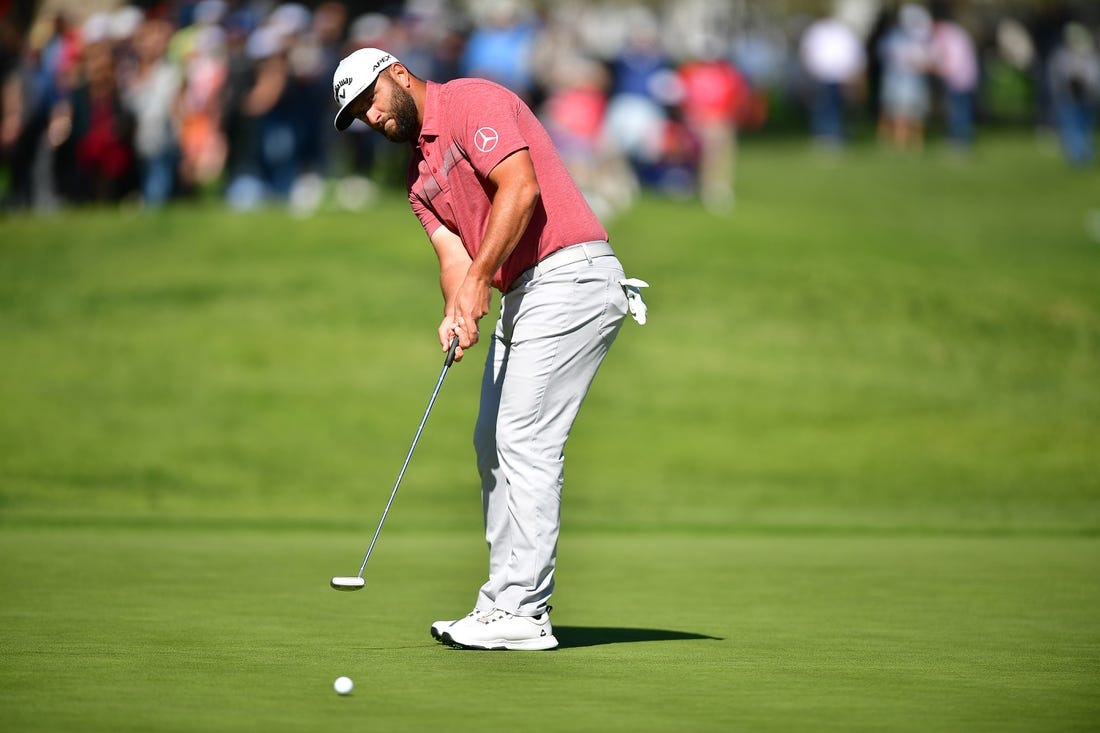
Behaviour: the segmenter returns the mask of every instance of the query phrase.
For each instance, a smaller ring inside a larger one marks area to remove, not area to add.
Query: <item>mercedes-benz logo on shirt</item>
[[[492,127],[482,127],[476,131],[474,138],[477,149],[483,153],[487,153],[493,150],[496,146],[499,140],[499,135]]]

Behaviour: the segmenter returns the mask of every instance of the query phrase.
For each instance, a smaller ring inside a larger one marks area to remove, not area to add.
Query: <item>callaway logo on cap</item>
[[[345,130],[352,121],[350,104],[372,84],[382,71],[399,60],[391,54],[376,48],[364,48],[351,53],[340,62],[333,76],[333,92],[336,103],[340,105],[340,109],[334,120],[334,125],[337,130]]]

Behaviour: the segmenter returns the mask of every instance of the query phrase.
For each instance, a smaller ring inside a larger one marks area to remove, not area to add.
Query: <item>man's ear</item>
[[[396,62],[386,69],[393,81],[398,84],[407,88],[411,85],[411,79],[408,70],[400,62]]]

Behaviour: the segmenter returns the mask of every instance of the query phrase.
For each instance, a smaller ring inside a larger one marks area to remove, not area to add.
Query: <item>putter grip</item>
[[[459,338],[456,334],[452,340],[445,362],[445,367],[450,367],[454,362],[456,351],[459,345]]]

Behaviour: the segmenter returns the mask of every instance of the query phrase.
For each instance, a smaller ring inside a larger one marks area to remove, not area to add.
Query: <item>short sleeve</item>
[[[429,238],[443,224],[421,198],[415,194],[409,193],[409,199],[412,210],[419,220]]]
[[[456,89],[451,98],[449,107],[451,114],[449,121],[452,137],[464,152],[471,165],[479,176],[485,177],[504,159],[513,153],[529,146],[520,129],[518,104],[523,104],[514,93],[494,83],[477,80]]]

